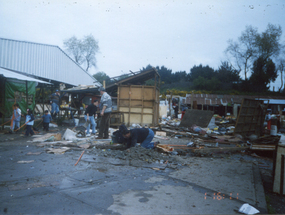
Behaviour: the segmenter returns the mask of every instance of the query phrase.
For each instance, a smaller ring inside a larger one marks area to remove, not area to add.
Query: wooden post
[[[141,91],[142,98],[141,99],[142,104],[141,107],[141,124],[143,127],[143,117],[144,103],[144,86],[142,86]]]
[[[26,81],[26,109],[28,109],[28,81]]]
[[[106,83],[105,85],[105,80],[103,80],[103,85],[104,89],[105,87]]]
[[[130,127],[130,121],[131,107],[131,92],[132,94],[131,89],[131,84],[129,87],[129,109],[128,120],[128,124]]]

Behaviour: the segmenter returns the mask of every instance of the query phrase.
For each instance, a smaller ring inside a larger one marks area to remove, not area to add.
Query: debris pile
[[[120,150],[100,149],[94,150],[94,153],[99,156],[110,157],[125,160],[137,160],[144,161],[150,163],[161,163],[159,164],[167,163],[171,163],[175,164],[180,163],[176,156],[171,155],[173,154],[163,153],[159,152],[161,151],[155,150],[145,149],[145,148],[138,146],[130,148],[127,150]]]

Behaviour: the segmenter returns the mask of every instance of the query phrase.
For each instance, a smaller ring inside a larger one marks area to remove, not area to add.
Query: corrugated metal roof
[[[84,70],[74,61],[61,49],[57,46],[21,41],[0,38],[0,67],[35,76],[76,86],[81,84],[82,85],[90,85],[101,86],[94,77]]]
[[[229,103],[241,104],[243,98],[260,100],[272,100],[268,103],[273,104],[284,104],[285,98],[284,96],[264,96],[244,95],[227,95],[207,94],[193,94],[193,101],[197,101],[197,104],[210,105],[226,105]],[[186,94],[186,102],[187,104],[191,104],[192,94]],[[267,103],[266,101],[264,102]]]
[[[28,81],[32,81],[40,83],[50,84],[52,83],[46,82],[38,79],[32,78],[21,74],[15,73],[17,72],[10,71],[6,69],[0,68],[0,75],[2,75],[7,78],[22,80]]]

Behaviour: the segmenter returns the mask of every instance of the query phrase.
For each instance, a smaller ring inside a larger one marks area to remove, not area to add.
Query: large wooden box
[[[129,86],[123,85],[118,86],[117,104],[118,110],[124,114],[124,118],[125,124],[129,126],[133,124],[138,124],[143,125],[153,126],[158,124],[159,112],[159,90],[154,86],[130,85]]]

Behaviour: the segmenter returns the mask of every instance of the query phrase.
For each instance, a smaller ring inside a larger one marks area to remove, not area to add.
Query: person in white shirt
[[[19,105],[17,102],[14,106],[13,115],[12,117],[13,123],[11,127],[11,130],[14,131],[16,125],[17,128],[20,128],[21,112],[20,107],[19,109]]]

